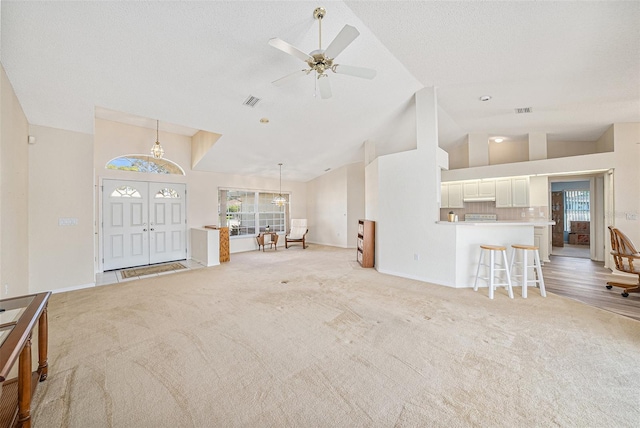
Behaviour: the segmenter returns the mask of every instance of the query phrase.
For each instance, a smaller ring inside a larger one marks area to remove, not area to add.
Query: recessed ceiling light
[[[493,98],[489,95],[483,95],[485,96],[481,96],[480,99],[482,101],[488,101],[492,99]]]
[[[503,142],[505,140],[502,138],[496,138],[495,137],[494,142],[499,143]]]
[[[265,117],[266,118],[262,118],[260,119],[260,123],[264,124],[268,124],[269,123],[269,119]]]

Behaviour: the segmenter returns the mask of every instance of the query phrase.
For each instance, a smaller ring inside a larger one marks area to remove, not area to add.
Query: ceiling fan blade
[[[357,38],[360,34],[356,28],[349,25],[345,25],[335,38],[330,44],[325,51],[325,56],[332,59],[336,57],[351,43]]]
[[[328,76],[324,75],[324,76],[318,78],[318,85],[320,90],[320,94],[322,99],[327,99],[332,97],[331,85],[330,84]]]
[[[339,64],[337,64],[332,67],[332,69],[335,73],[353,76],[368,79],[373,79],[377,74],[376,70],[371,69],[362,67],[351,66]]]
[[[295,72],[294,72],[272,82],[275,86],[281,86],[295,79],[304,75],[306,75],[310,72],[307,70],[299,70]]]
[[[310,57],[310,56],[299,49],[288,43],[278,38],[271,38],[268,43],[272,46],[286,53],[296,57],[306,62]]]

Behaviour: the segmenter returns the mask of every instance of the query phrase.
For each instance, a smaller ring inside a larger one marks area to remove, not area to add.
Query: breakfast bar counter
[[[498,245],[507,247],[510,255],[511,244],[534,245],[534,227],[549,226],[556,223],[545,219],[534,221],[461,221],[457,222],[439,221],[438,225],[453,229],[453,238],[455,250],[453,254],[455,261],[455,278],[452,284],[447,284],[457,288],[473,287],[480,253],[480,245]]]

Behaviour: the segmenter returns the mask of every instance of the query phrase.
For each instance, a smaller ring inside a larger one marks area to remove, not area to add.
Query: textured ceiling
[[[412,94],[423,86],[438,86],[440,145],[445,149],[460,143],[469,131],[520,138],[530,132],[547,132],[550,141],[595,141],[611,123],[640,120],[640,2],[315,2],[297,1],[275,2],[15,2],[1,1],[1,59],[30,123],[91,133],[95,116],[138,123],[141,118],[160,119],[161,128],[184,134],[201,130],[223,134],[196,169],[271,177],[278,176],[277,164],[282,161],[284,179],[305,181],[322,174],[325,170],[363,159],[363,142],[375,141],[378,155],[415,148],[415,111]],[[321,100],[311,75],[277,88],[270,82],[305,67],[303,62],[268,45],[269,38],[278,37],[308,53],[318,47],[318,26],[311,13],[319,5],[328,9],[323,24],[323,46],[327,46],[345,24],[355,26],[362,34],[338,56],[336,62],[378,70],[374,81],[342,75],[330,75],[334,98]],[[262,99],[253,109],[242,104],[249,94]],[[533,107],[533,114],[515,115],[516,107]],[[494,98],[487,103],[478,101],[486,93]],[[262,117],[270,118],[269,125],[259,124]]]

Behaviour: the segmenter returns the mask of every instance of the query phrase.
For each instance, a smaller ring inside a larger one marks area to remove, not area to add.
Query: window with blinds
[[[571,221],[590,221],[590,192],[587,190],[565,190],[564,193],[565,220],[564,224],[566,233],[571,231]]]

